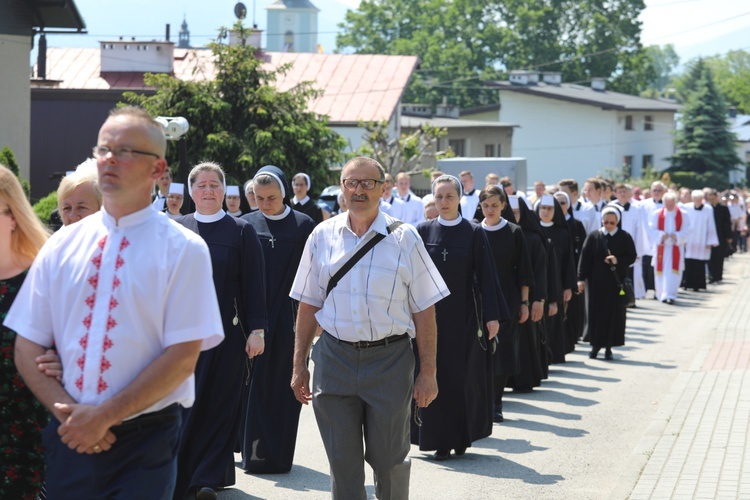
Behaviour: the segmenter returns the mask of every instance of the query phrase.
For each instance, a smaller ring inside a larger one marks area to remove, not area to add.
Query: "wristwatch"
[[[256,335],[260,337],[260,338],[264,340],[265,336],[264,331],[262,330],[255,330],[251,332],[251,335]]]
[[[525,306],[530,307],[530,301],[527,299],[522,301],[522,305],[527,305]]]

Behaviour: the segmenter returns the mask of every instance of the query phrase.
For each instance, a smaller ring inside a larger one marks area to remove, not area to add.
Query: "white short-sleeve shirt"
[[[397,219],[380,212],[362,239],[351,231],[348,214],[341,214],[319,224],[308,238],[290,295],[294,299],[321,308],[315,316],[322,328],[341,340],[352,341],[375,341],[389,336],[407,333],[414,338],[415,330],[412,314],[428,308],[451,293],[429,256],[419,235],[411,225],[402,224],[364,256],[339,282],[327,298],[325,294],[330,278],[368,241],[377,233],[386,234],[388,226]]]
[[[4,323],[22,337],[45,347],[56,346],[63,365],[63,386],[73,399],[82,404],[100,404],[123,390],[170,345],[202,339],[204,350],[214,347],[222,341],[224,334],[213,284],[211,262],[207,246],[199,236],[172,221],[150,207],[116,221],[104,209],[75,224],[63,228],[51,237],[38,254]],[[192,375],[169,395],[141,413],[157,411],[175,402],[189,408],[195,399],[194,382]]]

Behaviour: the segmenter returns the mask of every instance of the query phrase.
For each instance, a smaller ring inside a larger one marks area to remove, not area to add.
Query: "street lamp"
[[[177,176],[178,182],[183,182],[185,187],[183,195],[185,202],[181,210],[184,215],[194,211],[194,203],[189,195],[188,183],[189,165],[187,154],[187,147],[186,140],[184,136],[189,129],[189,122],[183,117],[165,117],[159,116],[155,120],[163,126],[166,138],[171,141],[176,141],[178,150],[178,169]]]

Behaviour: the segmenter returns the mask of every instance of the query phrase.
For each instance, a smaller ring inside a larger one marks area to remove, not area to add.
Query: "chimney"
[[[537,71],[528,71],[528,84],[531,85],[537,85],[539,82],[539,72]]]
[[[529,84],[529,72],[525,70],[514,70],[510,72],[509,81],[514,84],[525,85]]]
[[[166,42],[170,42],[170,24],[166,24],[166,29],[165,40]]]
[[[173,73],[174,53],[174,43],[161,41],[145,42],[119,40],[100,42],[101,73],[116,72],[132,72]]]
[[[736,118],[738,110],[737,107],[733,106],[730,106],[728,109],[728,117],[731,118]],[[41,39],[40,41],[40,52],[41,50]]]
[[[592,77],[591,82],[591,89],[593,90],[602,92],[606,90],[606,79],[601,77]]]
[[[561,82],[561,72],[542,72],[543,82],[547,84],[556,86],[560,86]]]
[[[37,73],[37,78],[41,80],[46,80],[46,58],[47,48],[46,35],[42,32],[39,39],[38,48]]]

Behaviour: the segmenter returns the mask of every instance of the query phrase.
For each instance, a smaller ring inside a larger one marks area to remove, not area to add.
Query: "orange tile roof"
[[[361,120],[368,121],[389,120],[397,109],[401,97],[418,62],[417,56],[357,55],[303,53],[272,53],[265,53],[267,62],[273,67],[293,63],[286,75],[280,75],[276,85],[280,90],[285,91],[304,81],[313,81],[313,87],[322,91],[322,95],[310,103],[310,110],[319,114],[328,115],[332,123],[355,123]],[[138,72],[112,73],[102,74],[100,70],[100,48],[49,48],[47,52],[47,79],[60,82],[55,88],[90,90],[129,89],[144,89],[143,74]],[[179,79],[199,81],[213,78],[214,70],[211,51],[206,50],[174,49],[174,75]]]

